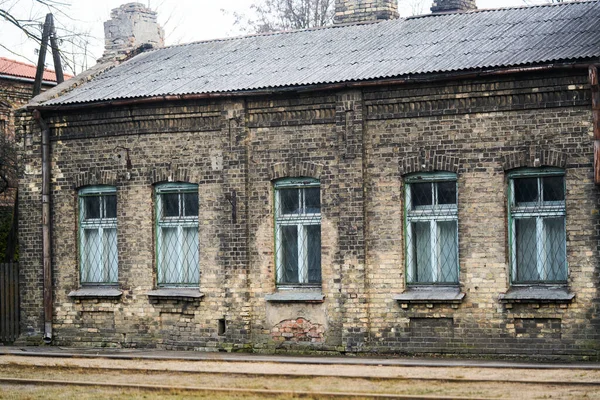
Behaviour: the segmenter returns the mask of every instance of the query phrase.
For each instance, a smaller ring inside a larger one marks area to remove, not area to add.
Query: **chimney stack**
[[[477,9],[476,0],[434,0],[431,10],[432,13],[443,13],[462,12]]]
[[[105,39],[105,50],[101,61],[110,59],[129,52],[136,49],[145,44],[149,44],[155,47],[164,47],[164,32],[157,22],[157,17],[155,12],[140,3],[127,3],[111,11],[111,19],[104,23]]]
[[[364,22],[393,19],[399,18],[397,0],[335,0],[335,9],[334,24],[338,24]]]

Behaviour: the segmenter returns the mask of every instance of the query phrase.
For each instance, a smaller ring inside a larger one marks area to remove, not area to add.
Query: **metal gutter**
[[[50,211],[50,128],[44,120],[39,110],[34,110],[34,117],[37,121],[41,129],[42,149],[42,238],[43,276],[43,295],[44,317],[44,334],[43,339],[46,344],[50,344],[53,338],[52,327],[52,303],[53,299],[52,286],[51,244],[52,234],[52,229]]]
[[[11,75],[0,74],[0,79],[4,79],[17,81],[27,83],[34,83],[34,79],[22,77],[18,77]],[[42,85],[52,86],[56,86],[57,84],[56,82],[52,81],[42,80]]]

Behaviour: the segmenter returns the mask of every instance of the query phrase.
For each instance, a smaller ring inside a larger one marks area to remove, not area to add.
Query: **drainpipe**
[[[52,280],[51,257],[51,238],[52,236],[50,214],[50,130],[47,124],[44,120],[39,110],[34,110],[33,114],[41,129],[42,149],[42,227],[43,267],[43,294],[44,316],[44,332],[43,341],[47,344],[52,343]]]

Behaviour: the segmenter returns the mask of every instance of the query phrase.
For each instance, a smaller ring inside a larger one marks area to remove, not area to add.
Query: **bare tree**
[[[243,14],[236,13],[232,13],[235,19],[235,24],[244,32],[264,33],[268,32],[299,29],[304,29],[325,26],[331,24],[333,20],[334,10],[334,0],[257,0],[251,6],[253,16],[249,17]]]
[[[53,13],[61,54],[61,58],[66,70],[74,74],[84,69],[87,65],[89,54],[90,37],[89,32],[82,32],[75,29],[71,19],[67,13],[70,4],[70,0],[0,0],[0,23],[15,28],[23,34],[26,41],[30,41],[38,49],[42,39],[42,27],[46,13]],[[23,54],[19,51],[6,44],[6,41],[0,41],[0,47],[17,56],[23,57],[33,63],[37,62],[27,54]]]

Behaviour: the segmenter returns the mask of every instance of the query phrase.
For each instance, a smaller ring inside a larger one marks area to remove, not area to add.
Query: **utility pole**
[[[57,83],[62,83],[64,79],[56,35],[52,14],[48,13],[46,16],[43,28],[42,38],[34,84],[33,93],[33,97],[37,96],[41,91],[41,89],[43,78],[45,61],[49,39],[50,39],[53,58],[57,81]]]

